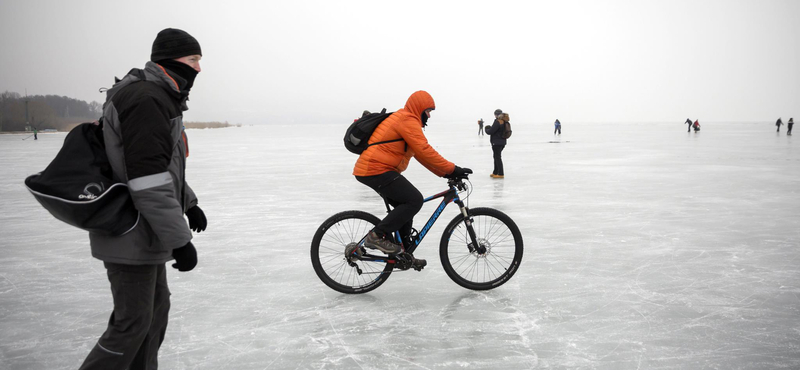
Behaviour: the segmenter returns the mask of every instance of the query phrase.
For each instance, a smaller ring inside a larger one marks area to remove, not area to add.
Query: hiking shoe
[[[373,230],[367,236],[364,242],[364,246],[368,248],[375,249],[379,250],[387,254],[395,254],[401,252],[402,248],[401,245],[392,242],[384,238],[379,237]]]
[[[504,178],[504,175],[501,175],[491,174],[490,177],[495,178]]]

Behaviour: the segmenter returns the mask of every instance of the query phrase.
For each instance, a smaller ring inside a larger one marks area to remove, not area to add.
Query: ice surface
[[[462,369],[590,368],[603,369],[799,368],[800,360],[800,154],[786,133],[776,134],[771,124],[704,124],[701,133],[687,133],[681,120],[668,124],[564,124],[562,136],[552,136],[552,125],[516,123],[505,155],[505,180],[490,179],[492,160],[488,138],[476,136],[476,123],[440,123],[433,119],[426,133],[434,147],[448,159],[475,171],[469,206],[495,207],[509,214],[522,229],[526,248],[521,269],[508,284],[492,291],[470,292],[449,280],[438,261],[438,244],[442,229],[457,213],[450,205],[415,254],[430,261],[425,271],[394,273],[385,285],[366,295],[342,295],[320,283],[309,262],[309,244],[318,225],[331,214],[345,209],[361,209],[381,216],[385,211],[379,198],[350,175],[355,158],[340,143],[346,125],[260,126],[211,130],[189,130],[188,179],[209,219],[209,229],[194,238],[201,264],[189,274],[168,268],[172,294],[171,320],[159,358],[163,369]],[[20,140],[28,135],[0,135],[0,369],[40,369],[77,368],[104,329],[111,309],[111,297],[102,263],[90,257],[87,234],[53,219],[24,189],[23,177],[43,169],[58,150],[66,134],[40,134],[38,141]],[[414,162],[406,175],[426,196],[445,189],[445,183]],[[434,204],[426,204],[417,219],[420,223],[431,214]]]

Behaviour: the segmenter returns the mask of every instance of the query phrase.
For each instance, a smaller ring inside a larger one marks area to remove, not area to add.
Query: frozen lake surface
[[[449,160],[475,171],[470,207],[495,207],[512,216],[523,232],[525,251],[520,271],[503,287],[483,292],[468,291],[449,280],[438,261],[438,244],[442,229],[457,213],[451,204],[415,254],[429,261],[425,271],[394,273],[385,285],[366,295],[344,295],[327,288],[315,275],[309,259],[310,241],[319,224],[335,212],[357,208],[383,217],[381,198],[350,176],[355,159],[340,143],[345,125],[265,126],[189,131],[188,179],[209,219],[208,229],[194,238],[201,259],[196,270],[182,274],[168,267],[172,301],[171,321],[159,356],[162,369],[521,369],[544,368],[627,369],[800,369],[800,153],[791,138],[768,124],[704,123],[701,133],[688,133],[680,121],[668,124],[563,124],[563,136],[552,136],[552,125],[516,123],[505,154],[505,180],[491,179],[492,159],[488,138],[475,136],[476,124],[439,123],[433,117],[426,133],[433,146]],[[28,135],[0,135],[0,369],[77,369],[105,328],[112,305],[103,263],[91,257],[86,233],[58,222],[41,208],[23,186],[24,177],[44,169],[60,147],[66,134],[39,134],[39,141],[21,140]],[[427,196],[445,189],[445,183],[414,161],[405,175]],[[434,205],[427,203],[416,219],[420,224],[432,213]]]

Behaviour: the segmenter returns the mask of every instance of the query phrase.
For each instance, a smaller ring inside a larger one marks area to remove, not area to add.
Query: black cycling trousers
[[[387,200],[394,208],[378,224],[375,229],[378,234],[386,235],[396,231],[400,231],[402,237],[408,236],[412,228],[413,217],[418,213],[422,206],[423,202],[423,197],[416,187],[412,184],[402,175],[393,171],[382,174],[373,176],[355,176],[358,181],[370,187]]]

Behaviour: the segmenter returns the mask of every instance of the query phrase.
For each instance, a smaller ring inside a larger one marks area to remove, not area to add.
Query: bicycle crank
[[[403,270],[404,271],[412,268],[417,271],[421,271],[427,264],[425,260],[420,260],[413,257],[413,255],[406,252],[401,252],[395,256],[395,269]]]

